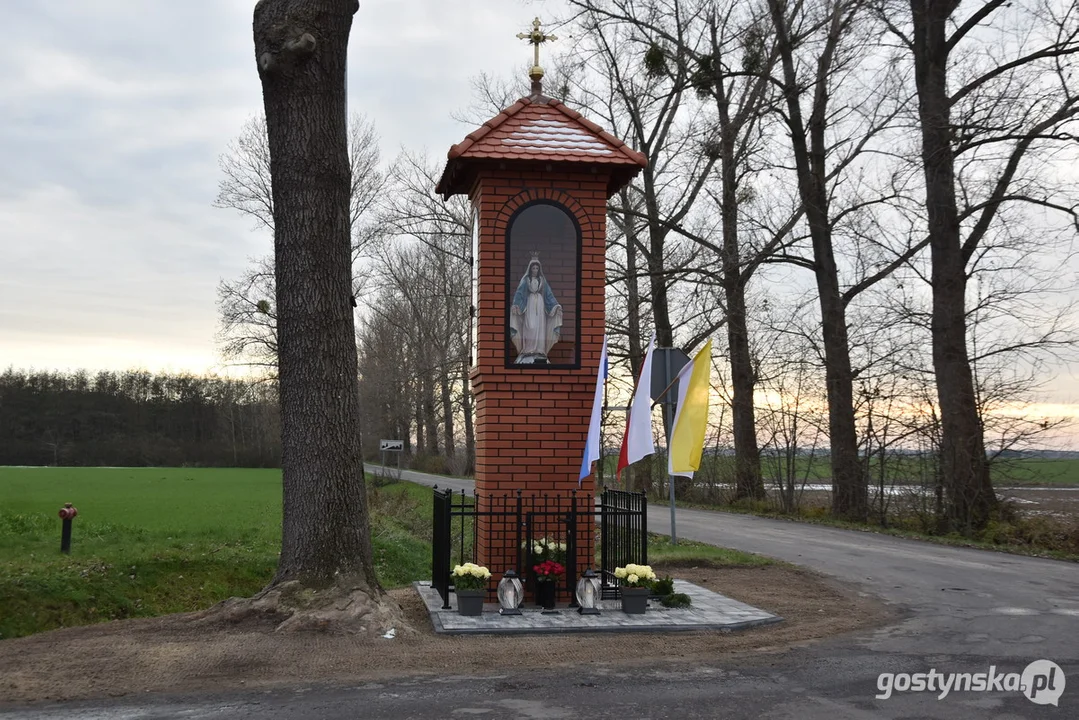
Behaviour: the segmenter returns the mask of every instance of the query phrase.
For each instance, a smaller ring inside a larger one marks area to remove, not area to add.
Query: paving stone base
[[[737,630],[779,622],[782,618],[685,581],[675,579],[674,591],[689,595],[692,601],[690,608],[665,608],[653,599],[644,615],[627,615],[621,611],[620,601],[604,600],[599,605],[602,612],[598,615],[582,615],[574,608],[559,606],[556,613],[545,613],[527,598],[521,609],[522,615],[504,616],[499,614],[497,604],[485,604],[482,616],[462,616],[457,611],[455,594],[450,592],[450,609],[442,609],[442,599],[429,582],[417,581],[413,585],[425,603],[436,632],[450,634],[500,633],[505,634],[588,632],[646,632],[712,630]]]

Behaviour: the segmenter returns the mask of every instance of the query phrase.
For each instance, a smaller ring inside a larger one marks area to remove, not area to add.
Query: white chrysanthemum
[[[639,580],[639,576],[635,574],[631,574],[627,576],[627,581],[632,584],[636,584]]]

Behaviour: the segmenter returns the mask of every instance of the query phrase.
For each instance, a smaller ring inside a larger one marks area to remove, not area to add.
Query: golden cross
[[[535,83],[542,79],[544,72],[540,66],[539,59],[540,45],[545,42],[557,40],[556,36],[542,32],[540,19],[537,16],[532,23],[532,30],[529,32],[516,34],[518,38],[526,40],[534,46],[534,65],[529,74],[530,77]]]

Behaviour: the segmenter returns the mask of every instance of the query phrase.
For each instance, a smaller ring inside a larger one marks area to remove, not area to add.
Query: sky
[[[238,213],[212,207],[220,178],[218,158],[246,120],[262,111],[251,33],[253,0],[2,0],[0,26],[8,29],[0,54],[0,254],[0,367],[72,370],[144,368],[154,371],[227,372],[216,350],[216,287],[221,280],[239,277],[251,260],[272,252],[271,238]],[[503,77],[528,65],[531,49],[515,36],[537,15],[548,19],[565,10],[558,0],[363,0],[353,23],[349,55],[349,104],[375,123],[387,162],[405,148],[439,158],[472,129],[450,117],[470,105],[471,79],[482,73]],[[1062,364],[1046,387],[1046,412],[1079,417],[1079,363]]]
[[[235,212],[212,207],[221,175],[217,159],[247,119],[263,110],[251,32],[253,0],[93,0],[2,0],[0,23],[11,35],[0,47],[0,199],[0,367],[51,369],[141,368],[190,372],[224,371],[213,340],[217,327],[216,288],[220,280],[238,277],[251,259],[272,252],[272,240]],[[390,160],[404,147],[440,158],[471,129],[450,117],[470,103],[470,79],[482,73],[504,76],[531,60],[530,46],[515,37],[538,15],[554,16],[560,3],[519,0],[363,0],[353,23],[349,53],[349,105],[372,119],[380,135],[383,159]]]

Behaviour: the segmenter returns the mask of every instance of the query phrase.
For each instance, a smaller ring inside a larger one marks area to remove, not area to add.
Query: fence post
[[[570,597],[569,607],[577,607],[575,592],[577,577],[577,497],[576,490],[573,490],[570,499],[571,507],[566,519],[567,525],[567,555],[566,590]]]
[[[608,496],[609,490],[605,488],[601,494],[600,516],[601,520],[600,528],[601,542],[601,555],[600,564],[601,586],[606,588],[608,580],[606,571],[608,567],[608,550],[609,534],[607,510]]]
[[[523,550],[524,552],[522,532],[523,527],[522,508],[522,491],[519,487],[516,492],[516,510],[514,520],[516,531],[515,541],[516,543],[516,559],[517,565],[515,569],[519,576],[527,579],[528,573],[524,567]]]
[[[464,564],[464,525],[466,501],[466,492],[463,488],[461,491],[461,496],[459,522],[459,564]],[[478,506],[478,499],[475,504]]]
[[[439,593],[443,601],[443,609],[449,609],[448,593],[450,572],[449,565],[451,558],[451,537],[452,489],[441,491],[436,488],[434,492],[433,505],[433,526],[434,535],[432,545],[432,585]]]
[[[641,564],[648,564],[647,550],[648,544],[647,505],[647,496],[641,492],[640,497],[641,536]]]

